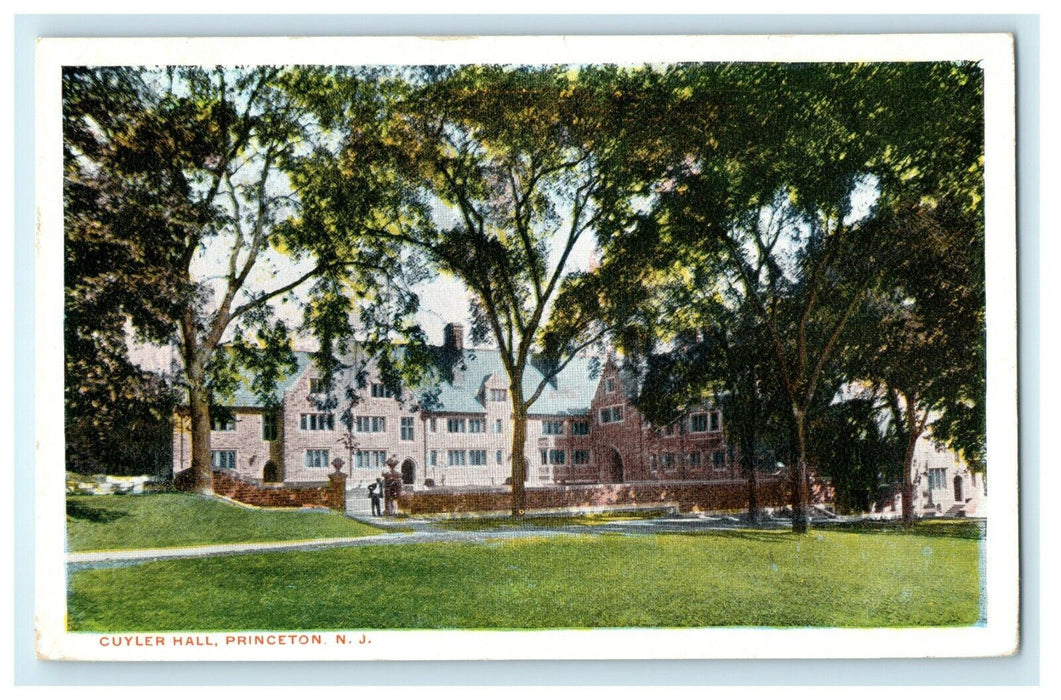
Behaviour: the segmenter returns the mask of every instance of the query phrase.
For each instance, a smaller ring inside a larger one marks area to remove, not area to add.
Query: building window
[[[400,434],[400,439],[404,441],[410,441],[414,440],[414,425],[412,417],[401,417]]]
[[[330,431],[334,430],[334,415],[329,413],[314,413],[310,414],[301,414],[300,426],[303,431]]]
[[[708,431],[708,414],[704,413],[698,413],[700,414],[695,414],[690,417],[690,432],[695,433],[703,433]]]
[[[938,468],[928,469],[929,487],[931,489],[946,489],[946,469]]]
[[[725,469],[725,452],[720,450],[714,452],[712,456],[713,466],[714,470],[720,471]]]
[[[589,421],[573,421],[571,424],[571,431],[572,435],[581,436],[589,435]]]
[[[621,405],[604,408],[600,410],[600,422],[603,424],[615,423],[623,421],[623,408]]]
[[[495,457],[495,463],[500,466],[503,462],[503,454],[502,450],[496,450]]]
[[[433,434],[437,433],[437,418],[430,418],[428,422],[429,424],[429,431]]]
[[[466,465],[466,452],[462,450],[448,450],[447,455],[447,462],[450,467]]]
[[[665,471],[674,471],[676,464],[675,455],[672,453],[664,453],[662,457],[663,467]]]
[[[478,418],[468,419],[468,433],[485,433],[485,427],[486,423],[485,419]]]
[[[278,439],[278,418],[276,412],[272,411],[266,411],[262,416],[262,439],[265,441],[274,441]]]
[[[589,450],[573,450],[572,455],[572,464],[577,465],[584,465],[589,463]]]
[[[317,378],[310,378],[310,394],[319,394],[325,392],[325,388],[323,379]]]
[[[213,469],[227,469],[234,470],[236,467],[236,452],[233,450],[213,450],[211,453],[211,465]]]
[[[494,430],[495,434],[501,434],[503,431],[503,419],[495,419]]]
[[[235,417],[231,410],[215,408],[210,410],[211,416],[211,429],[216,432],[231,432],[235,431]]]
[[[490,400],[496,402],[502,402],[507,400],[507,389],[490,389],[489,392]]]
[[[356,418],[356,426],[357,432],[364,433],[381,433],[386,432],[386,418],[377,416],[362,416]]]
[[[543,449],[542,451],[541,449],[541,464],[544,464],[542,465],[548,464],[548,451]]]
[[[542,426],[542,435],[559,435],[563,434],[563,421],[543,421]]]
[[[687,453],[687,463],[690,468],[699,468],[701,463],[700,460],[700,452]]]
[[[394,392],[381,383],[372,383],[370,387],[370,393],[373,398],[394,398]]]
[[[321,449],[312,449],[305,452],[305,464],[306,468],[327,468],[328,464],[329,451]]]
[[[355,453],[355,467],[361,469],[381,469],[386,466],[386,451],[376,450],[366,451],[360,450]]]
[[[447,431],[450,433],[462,433],[466,432],[466,424],[464,419],[451,418],[447,420]]]
[[[717,410],[710,413],[710,421],[709,432],[719,432],[721,429],[720,418],[720,414]]]
[[[649,454],[649,469],[650,473],[655,474],[658,468],[657,461],[657,454]]]
[[[606,393],[613,393],[615,390],[615,382],[614,378],[608,377],[610,378],[605,379],[605,389]]]
[[[549,464],[560,465],[565,464],[566,458],[566,454],[564,450],[549,449]]]
[[[429,462],[430,466],[434,467],[438,467],[438,450],[431,450],[429,456]]]
[[[471,466],[481,466],[486,465],[486,450],[468,450],[468,461]]]

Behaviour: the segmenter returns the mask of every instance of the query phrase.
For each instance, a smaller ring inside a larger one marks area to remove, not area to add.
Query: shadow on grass
[[[925,520],[916,522],[910,526],[906,526],[900,522],[888,521],[865,521],[849,523],[822,523],[816,526],[819,530],[874,534],[909,534],[927,537],[939,537],[972,540],[983,540],[986,536],[986,522],[982,520]]]
[[[75,519],[98,523],[107,523],[115,521],[128,515],[128,513],[123,511],[94,506],[84,502],[74,501],[67,501],[66,506],[66,512],[68,517]]]
[[[711,537],[746,540],[760,542],[782,542],[791,541],[793,533],[789,530],[724,529],[714,529],[710,530],[690,531],[671,531],[658,534],[676,535],[694,537]]]

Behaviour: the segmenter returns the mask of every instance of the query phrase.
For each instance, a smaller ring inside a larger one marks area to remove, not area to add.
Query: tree
[[[151,196],[145,183],[122,189],[120,174],[110,167],[113,144],[127,133],[149,100],[150,88],[139,71],[126,68],[71,68],[63,71],[64,201],[65,220],[64,275],[65,423],[68,469],[85,472],[136,473],[159,472],[170,444],[169,423],[175,398],[169,381],[139,368],[127,358],[127,324],[131,322],[143,338],[164,342],[176,310],[173,300],[180,295],[180,282],[167,271],[167,256],[179,239],[179,231],[166,220],[171,202]]]
[[[863,336],[863,344],[850,347],[853,379],[868,384],[885,400],[894,430],[904,449],[900,464],[904,522],[913,522],[913,460],[916,443],[931,426],[935,437],[957,449],[974,470],[983,471],[985,350],[983,251],[982,237],[975,217],[946,201],[909,207],[890,216],[891,239],[903,252],[890,265],[867,310],[873,332]]]
[[[876,288],[891,257],[888,223],[877,216],[901,203],[949,196],[975,213],[982,197],[978,182],[982,159],[982,84],[978,67],[961,64],[680,65],[673,69],[680,99],[700,105],[700,110],[680,110],[682,123],[663,132],[673,141],[671,167],[660,176],[650,206],[657,239],[683,267],[723,264],[722,285],[734,287],[750,307],[772,357],[774,381],[786,399],[792,456],[794,531],[807,529],[809,417],[826,374],[858,330],[850,322]]]
[[[417,72],[411,75],[382,132],[370,133],[347,121],[340,161],[358,162],[369,154],[385,153],[413,198],[419,196],[423,206],[375,232],[381,240],[397,241],[423,254],[436,270],[458,277],[471,291],[471,333],[473,342],[494,341],[507,376],[512,413],[512,515],[522,516],[525,498],[527,413],[548,385],[578,354],[602,339],[607,330],[596,317],[569,315],[546,329],[558,299],[592,295],[601,277],[568,270],[573,252],[603,216],[597,200],[605,190],[600,162],[612,156],[605,123],[614,115],[605,96],[617,77],[615,70],[577,70],[566,67],[474,67]],[[358,193],[357,182],[345,171],[323,167],[300,187],[300,195],[317,220],[332,222],[336,241],[347,237],[341,201]],[[525,381],[531,361],[541,372],[543,379],[534,385]]]
[[[212,397],[232,390],[241,365],[256,369],[254,389],[265,402],[276,402],[273,388],[277,379],[292,368],[289,327],[273,316],[273,303],[315,279],[316,316],[307,326],[319,331],[318,318],[335,309],[336,288],[378,275],[375,259],[361,260],[355,247],[325,260],[306,255],[314,230],[286,225],[298,207],[285,172],[322,137],[321,125],[309,118],[301,81],[321,78],[327,72],[270,67],[253,69],[71,70],[64,75],[68,195],[79,203],[67,220],[68,235],[91,235],[109,249],[122,251],[125,256],[100,273],[106,278],[136,273],[116,289],[127,297],[102,299],[98,307],[116,320],[128,320],[137,332],[152,340],[175,339],[180,348],[182,381],[187,390],[191,433],[191,478],[181,483],[204,493],[212,489],[209,436]],[[299,255],[289,279],[272,281],[277,254],[289,251]],[[371,198],[358,211],[357,221],[380,216]],[[123,106],[118,118],[96,120],[112,103]],[[89,111],[82,96],[89,95],[101,105]]]
[[[824,476],[828,477],[835,494],[835,505],[842,512],[864,513],[894,493],[894,485],[900,477],[899,472],[904,444],[897,432],[895,423],[887,419],[887,410],[882,406],[881,397],[871,390],[822,407],[816,412],[811,451]]]

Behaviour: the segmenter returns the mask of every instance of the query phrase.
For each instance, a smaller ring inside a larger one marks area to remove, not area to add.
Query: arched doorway
[[[957,504],[963,502],[963,486],[962,479],[959,475],[955,475],[953,482],[954,494],[954,499]]]
[[[621,456],[615,448],[610,447],[605,449],[607,453],[605,461],[605,477],[608,483],[623,483],[624,479],[624,470]]]
[[[281,481],[279,467],[274,461],[270,460],[265,463],[263,470],[263,481],[267,483],[276,483]]]
[[[410,459],[406,459],[401,466],[402,483],[404,484],[411,485],[415,483],[415,463]]]

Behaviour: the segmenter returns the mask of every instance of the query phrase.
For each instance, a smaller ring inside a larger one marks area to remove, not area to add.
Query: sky
[[[441,344],[444,325],[450,323],[461,323],[468,329],[470,293],[461,281],[449,275],[437,274],[434,278],[413,288],[420,298],[420,309],[415,319],[431,343]],[[243,293],[235,299],[236,305],[249,298],[248,293],[261,293],[284,286],[310,271],[315,263],[312,259],[294,260],[274,250],[270,250],[260,255]],[[215,298],[220,298],[228,265],[231,238],[227,235],[221,235],[207,241],[193,261],[192,270],[193,278],[213,284]],[[308,281],[289,294],[278,298],[271,304],[276,316],[296,331],[294,343],[297,350],[316,350],[316,340],[309,335],[297,332],[302,320],[302,304],[313,281]],[[851,211],[844,223],[850,224],[866,216],[879,195],[877,184],[870,176],[857,183],[852,191]],[[568,259],[564,273],[588,270],[595,257],[596,239],[593,230],[587,230],[582,235]],[[132,356],[143,365],[152,369],[161,369],[171,364],[173,353],[172,349],[156,349],[132,343]],[[255,168],[255,160],[252,153],[238,169],[233,179],[235,186],[253,186],[260,170]],[[268,190],[275,195],[287,195],[292,188],[285,174],[277,173],[270,176]],[[436,224],[443,228],[452,227],[457,215],[440,203],[436,208]],[[550,249],[550,269],[559,262],[565,229],[561,226]],[[798,240],[806,236],[793,235],[791,245],[798,247]],[[235,329],[234,323],[225,336],[230,340]],[[279,219],[291,212],[279,211]],[[252,221],[247,220],[244,225],[250,227]]]
[[[463,324],[468,333],[470,292],[460,280],[450,275],[441,273],[413,288],[420,298],[420,309],[415,319],[432,344],[442,344],[444,325],[451,323]],[[259,258],[249,279],[247,289],[253,291],[274,289],[292,281],[312,269],[313,260],[295,261],[272,249]],[[227,265],[228,249],[223,247],[226,237],[220,237],[202,249],[192,265],[197,279],[219,281]],[[843,223],[850,225],[867,217],[880,194],[875,178],[869,177],[858,181],[852,190],[851,210]],[[130,340],[130,356],[147,370],[166,371],[177,356],[173,348],[161,348],[143,345]],[[301,323],[302,313],[301,302],[305,300],[311,283],[307,282],[272,305],[278,318],[284,320],[289,328],[297,329]],[[596,239],[592,231],[586,231],[580,238],[568,259],[564,273],[588,270],[595,256]],[[294,348],[301,351],[314,351],[318,345],[310,335],[295,333]],[[559,262],[561,240],[557,240],[550,250],[550,262],[553,267]],[[437,223],[447,225],[453,214],[441,210]],[[556,238],[560,238],[565,234],[561,229]],[[228,334],[230,339],[234,328],[230,328]]]
[[[430,343],[441,344],[443,340],[443,328],[450,323],[462,324],[468,334],[470,292],[460,279],[441,273],[413,288],[420,300],[420,309],[415,320],[425,332]],[[314,263],[309,259],[296,261],[272,249],[260,256],[248,280],[246,290],[260,292],[281,287],[311,270]],[[213,282],[215,290],[219,290],[227,265],[230,239],[220,235],[201,249],[192,264],[192,272],[196,279]],[[178,356],[174,348],[145,345],[130,338],[129,345],[131,358],[144,368],[153,371],[166,371]],[[306,282],[273,305],[276,318],[281,319],[292,329],[298,328],[302,320],[302,303],[306,298],[312,282]],[[588,270],[594,258],[596,240],[592,231],[586,231],[580,237],[567,261],[565,273]],[[296,333],[293,344],[297,351],[314,351],[317,347],[316,340],[309,335]],[[559,242],[550,249],[550,266],[558,264],[561,252]],[[226,337],[231,338],[234,327],[230,327]],[[439,223],[446,223],[444,212]],[[561,238],[565,232],[556,234]]]

